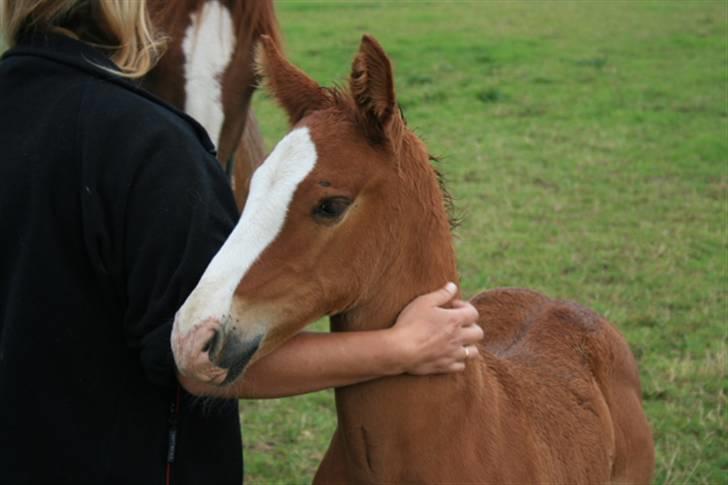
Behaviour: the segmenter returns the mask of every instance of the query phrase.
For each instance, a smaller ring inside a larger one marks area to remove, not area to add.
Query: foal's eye
[[[313,216],[318,219],[324,222],[332,222],[339,218],[346,210],[351,203],[351,200],[345,197],[332,197],[321,200],[317,206],[313,209]]]

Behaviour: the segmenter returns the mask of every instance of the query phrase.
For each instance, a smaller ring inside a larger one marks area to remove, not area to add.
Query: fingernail
[[[455,293],[457,289],[457,285],[456,284],[452,282],[448,282],[445,287],[447,291],[454,294]]]

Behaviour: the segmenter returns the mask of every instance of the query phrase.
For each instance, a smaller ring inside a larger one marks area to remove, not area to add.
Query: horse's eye
[[[351,200],[345,197],[330,197],[332,198],[327,198],[320,201],[313,211],[313,216],[317,219],[323,222],[331,222],[337,220],[346,210],[351,203]]]

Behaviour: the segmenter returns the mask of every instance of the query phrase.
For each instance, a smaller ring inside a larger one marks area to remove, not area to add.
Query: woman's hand
[[[196,382],[200,384],[206,383],[221,384],[227,375],[227,370],[217,367],[211,362],[208,352],[205,348],[220,325],[213,320],[209,320],[194,327],[185,334],[179,335],[176,323],[171,334],[171,344],[180,382],[184,384]],[[181,378],[185,378],[184,383]]]
[[[465,369],[466,360],[474,358],[479,354],[475,344],[483,338],[484,332],[477,324],[478,312],[470,303],[454,298],[458,290],[454,283],[448,283],[446,286],[434,292],[420,296],[403,309],[391,330],[392,344],[399,354],[402,372],[411,374],[420,375],[461,371]],[[449,302],[452,308],[442,308]]]

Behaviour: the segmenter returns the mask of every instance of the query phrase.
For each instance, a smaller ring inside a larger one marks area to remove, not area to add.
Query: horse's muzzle
[[[262,335],[255,336],[254,338],[244,340],[234,332],[226,332],[223,330],[217,330],[207,345],[211,362],[218,367],[229,370],[222,385],[228,384],[235,380],[242,372],[258,349],[262,339]]]

